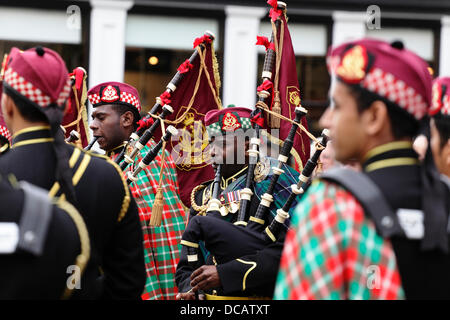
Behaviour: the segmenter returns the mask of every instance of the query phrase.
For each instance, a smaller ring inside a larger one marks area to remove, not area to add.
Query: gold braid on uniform
[[[120,168],[115,162],[108,159],[107,162],[108,162],[113,165],[113,166],[117,171],[122,181],[124,187],[125,195],[123,200],[122,207],[118,216],[118,218],[117,222],[120,222],[124,217],[129,207],[130,201],[130,195],[128,186],[124,178],[123,177],[122,172]]]
[[[105,160],[109,163],[115,168],[119,175],[122,181],[124,187],[125,193],[124,199],[123,200],[121,209],[119,213],[117,222],[120,222],[124,217],[129,207],[130,201],[130,195],[128,186],[124,178],[123,177],[122,171],[118,165],[108,157],[104,155],[98,154],[90,150],[86,151],[83,151],[93,156],[101,158]]]
[[[195,200],[195,196],[196,192],[205,188],[207,186],[202,184],[197,186],[192,190],[191,195],[191,205],[194,210],[200,213],[203,212],[205,212],[207,209],[207,204],[203,204],[200,206],[196,204]]]
[[[76,227],[79,235],[81,248],[81,252],[76,258],[75,264],[79,267],[80,271],[80,278],[84,271],[88,261],[89,261],[91,248],[90,247],[90,241],[86,225],[82,217],[75,207],[68,202],[64,200],[60,198],[52,203],[55,204],[66,212],[70,216]],[[72,295],[72,290],[67,285],[63,294],[62,299],[67,299]]]

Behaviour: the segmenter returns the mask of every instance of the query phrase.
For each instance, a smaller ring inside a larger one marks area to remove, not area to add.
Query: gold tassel
[[[163,198],[163,192],[161,187],[159,187],[155,197],[155,202],[154,200],[150,221],[150,225],[153,226],[161,226],[163,207],[164,203]]]
[[[152,210],[150,221],[150,225],[153,226],[161,226],[163,209],[164,202],[163,197],[162,183],[164,166],[165,166],[165,152],[166,142],[163,142],[162,150],[161,163],[161,169],[159,179],[159,184],[158,188],[153,205]],[[162,130],[163,136],[165,133],[164,122],[161,122],[162,126],[161,128]]]
[[[281,105],[280,100],[279,91],[276,91],[275,93],[273,107],[272,106],[272,111],[277,114],[281,114]],[[280,128],[280,118],[274,115],[270,115],[271,121],[271,128]]]

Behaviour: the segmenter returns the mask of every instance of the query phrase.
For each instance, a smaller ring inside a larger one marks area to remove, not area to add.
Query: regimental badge
[[[298,91],[291,91],[293,92],[289,92],[289,99],[290,103],[296,106],[296,107],[299,106],[301,101],[300,96]]]
[[[270,160],[267,158],[263,158],[256,164],[254,172],[254,181],[258,183],[262,181],[266,178],[270,171]]]
[[[368,55],[365,47],[360,45],[356,45],[347,51],[343,57],[339,65],[336,70],[336,74],[343,80],[349,83],[358,83],[363,80],[366,75],[366,70],[368,63]]]
[[[193,106],[186,114],[187,107],[182,106],[175,117],[178,118],[185,114],[185,118],[177,127],[179,134],[177,139],[171,139],[170,142],[172,149],[172,157],[178,169],[185,171],[189,171],[199,169],[205,167],[210,164],[211,158],[207,131],[203,121],[205,114],[197,112],[197,111]]]
[[[431,116],[434,115],[439,112],[439,111],[442,107],[443,103],[443,88],[440,83],[436,82],[433,84],[432,91],[432,104],[429,113]]]
[[[119,93],[119,88],[115,86],[109,85],[103,89],[103,90],[101,94],[101,101],[109,103],[117,101],[120,98]]]
[[[286,100],[289,106],[289,116],[291,119],[295,118],[295,108],[301,105],[300,90],[295,86],[287,86],[286,89]]]
[[[227,131],[233,131],[233,132],[237,129],[241,127],[241,125],[236,115],[232,114],[231,112],[227,112],[224,116],[222,120],[222,130]]]

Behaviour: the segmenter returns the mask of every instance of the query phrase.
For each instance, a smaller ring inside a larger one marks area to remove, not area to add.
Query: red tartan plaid
[[[281,260],[274,298],[281,299],[405,299],[394,252],[390,242],[380,237],[376,232],[374,224],[364,214],[362,207],[352,195],[340,187],[326,182],[317,182],[312,185],[295,210],[291,222],[291,228],[287,234]]]
[[[181,251],[180,241],[186,225],[185,213],[179,195],[179,188],[176,176],[175,165],[171,156],[166,152],[163,178],[161,186],[163,190],[164,202],[161,227],[149,226],[154,199],[159,185],[159,177],[161,170],[161,150],[159,154],[138,176],[138,180],[130,184],[130,189],[137,204],[144,237],[144,251],[147,279],[144,291],[141,298],[145,300],[150,299],[164,300],[169,299],[174,299],[178,292],[175,280],[175,274]],[[124,176],[135,168],[145,155],[156,143],[151,139],[135,158],[134,166],[129,166],[125,169]]]

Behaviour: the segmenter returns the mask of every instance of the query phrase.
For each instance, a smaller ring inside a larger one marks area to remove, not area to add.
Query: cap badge
[[[351,83],[357,83],[361,81],[366,75],[366,70],[368,62],[368,57],[366,49],[360,45],[356,45],[346,52],[341,61],[340,65],[338,66],[336,71],[337,75],[345,81]]]
[[[112,85],[108,85],[103,91],[101,98],[101,101],[106,102],[114,102],[118,100],[119,100],[118,90],[114,87]]]
[[[242,126],[241,125],[239,122],[237,117],[233,114],[229,112],[227,112],[223,118],[222,123],[222,130],[227,131],[234,131]]]

